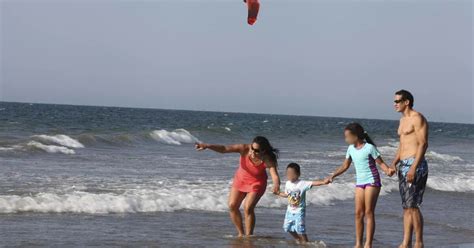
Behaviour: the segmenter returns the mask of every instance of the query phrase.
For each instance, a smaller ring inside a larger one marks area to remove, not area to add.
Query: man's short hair
[[[413,108],[414,104],[414,98],[412,94],[408,91],[403,89],[398,91],[394,94],[402,96],[401,97],[401,100],[405,100],[404,101],[408,100],[410,108]]]

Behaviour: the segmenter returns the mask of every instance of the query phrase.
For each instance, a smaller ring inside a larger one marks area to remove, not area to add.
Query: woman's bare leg
[[[229,211],[231,220],[237,229],[238,235],[240,237],[244,235],[244,232],[242,220],[242,216],[239,208],[246,195],[246,193],[238,191],[237,189],[233,188],[231,188],[228,201]]]
[[[245,224],[246,230],[245,235],[253,235],[253,233],[255,225],[256,220],[254,210],[258,202],[263,194],[262,193],[258,193],[250,192],[252,193],[247,193],[247,195],[245,198],[244,208],[245,218]]]

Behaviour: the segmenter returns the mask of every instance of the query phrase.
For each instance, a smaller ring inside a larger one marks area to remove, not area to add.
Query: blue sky
[[[253,26],[246,25],[246,9],[241,0],[195,0],[141,1],[85,0],[51,1],[1,0],[1,28],[0,101],[10,101],[140,107],[329,116],[386,119],[396,119],[400,116],[392,110],[393,92],[404,87],[415,95],[415,108],[434,121],[474,123],[472,44],[473,40],[472,13],[472,1],[335,1],[261,0],[262,7],[258,22]]]

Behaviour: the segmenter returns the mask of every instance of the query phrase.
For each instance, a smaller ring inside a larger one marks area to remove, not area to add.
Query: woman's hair
[[[261,136],[257,136],[253,139],[252,143],[257,143],[259,146],[262,154],[268,156],[268,157],[272,162],[276,162],[279,154],[279,150],[274,148],[270,143],[266,137]]]
[[[298,176],[301,174],[300,167],[297,163],[291,163],[287,165],[287,169],[291,168],[294,169]]]
[[[373,145],[376,146],[376,145],[372,139],[370,138],[368,134],[364,129],[359,123],[354,122],[349,124],[345,127],[345,130],[349,131],[352,134],[357,136],[360,140],[364,140],[368,143]]]

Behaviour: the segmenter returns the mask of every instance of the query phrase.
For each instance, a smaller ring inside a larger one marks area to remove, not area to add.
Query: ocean
[[[386,162],[390,164],[395,152],[398,138],[396,132],[398,121],[278,115],[105,107],[0,102],[0,246],[13,247],[87,247],[91,246],[116,247],[289,247],[297,245],[281,230],[287,202],[267,192],[258,204],[255,237],[243,240],[235,238],[235,231],[227,212],[227,198],[233,175],[238,165],[238,154],[219,154],[209,151],[196,152],[193,146],[195,142],[226,144],[249,143],[255,135],[264,135],[281,151],[278,168],[283,185],[285,181],[284,169],[289,162],[298,162],[302,168],[302,179],[315,179],[325,177],[342,163],[347,147],[343,138],[343,127],[354,120],[360,122],[375,141]],[[425,220],[425,247],[474,247],[473,201],[474,197],[474,124],[430,123],[429,148],[426,157],[429,164],[429,177],[422,210]],[[354,243],[354,192],[355,172],[352,166],[348,172],[336,179],[332,185],[313,188],[308,194],[306,228],[313,247],[351,247]],[[396,179],[382,175],[383,186],[376,211],[375,247],[396,247],[402,239],[402,208]]]

